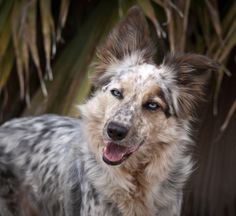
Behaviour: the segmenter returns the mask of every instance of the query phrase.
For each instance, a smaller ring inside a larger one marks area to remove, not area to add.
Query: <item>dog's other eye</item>
[[[121,91],[120,91],[117,89],[113,89],[112,88],[111,93],[113,96],[118,98],[119,99],[123,99],[123,95],[122,95]]]
[[[154,111],[160,108],[159,104],[155,102],[148,102],[144,104],[143,107],[147,110]]]

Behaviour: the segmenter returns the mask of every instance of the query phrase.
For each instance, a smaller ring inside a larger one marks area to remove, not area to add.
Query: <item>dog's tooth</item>
[[[105,146],[102,150],[103,154],[107,149],[107,146]]]

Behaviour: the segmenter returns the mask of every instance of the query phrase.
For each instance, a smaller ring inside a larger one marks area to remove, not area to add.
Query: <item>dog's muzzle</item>
[[[108,164],[111,165],[118,165],[122,163],[124,161],[133,153],[138,150],[138,149],[140,145],[138,144],[134,144],[130,146],[125,145],[125,139],[127,136],[129,132],[129,127],[126,126],[120,123],[113,121],[112,121],[107,125],[106,132],[109,139],[109,140],[104,141],[105,146],[103,149],[103,161]],[[121,143],[120,141],[122,141],[122,145]]]

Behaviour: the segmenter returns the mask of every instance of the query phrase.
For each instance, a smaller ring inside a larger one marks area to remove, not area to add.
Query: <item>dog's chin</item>
[[[112,142],[108,142],[104,148],[103,149],[103,161],[109,165],[115,166],[113,165],[119,165],[123,163],[128,157],[138,150],[138,149],[140,145],[135,145],[131,147],[127,147],[120,145],[117,144]]]

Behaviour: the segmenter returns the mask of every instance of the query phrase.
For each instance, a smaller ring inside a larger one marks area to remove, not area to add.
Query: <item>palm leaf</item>
[[[12,31],[13,43],[15,51],[16,57],[16,63],[18,76],[19,80],[20,90],[20,98],[23,99],[25,94],[24,89],[25,84],[24,79],[23,59],[22,52],[22,48],[21,44],[22,40],[20,32],[21,22],[22,18],[21,17],[21,12],[23,4],[20,1],[16,1],[13,8],[11,20],[12,24]]]
[[[11,23],[10,14],[9,12],[6,20],[3,21],[5,21],[5,25],[2,27],[2,31],[0,31],[0,59],[2,58],[5,53],[11,38]],[[2,16],[0,16],[0,19],[2,19]]]
[[[113,2],[107,3],[107,1],[101,1],[94,12],[88,19],[84,25],[80,27],[74,38],[67,46],[58,58],[53,67],[55,77],[53,82],[48,81],[46,82],[49,94],[47,100],[43,100],[42,94],[38,91],[34,98],[33,97],[31,108],[25,111],[25,115],[39,114],[41,113],[50,112],[64,114],[70,114],[75,113],[74,109],[77,102],[86,96],[89,89],[89,85],[81,94],[81,87],[84,80],[87,80],[88,72],[87,74],[88,67],[94,57],[96,48],[98,43],[101,39],[103,34],[107,32],[114,20],[119,14],[113,13],[117,7]]]
[[[11,11],[13,6],[14,0],[6,0],[8,1],[4,0],[6,1],[1,2],[0,7],[0,35],[5,29],[6,23],[8,22],[10,14],[11,14]]]
[[[57,31],[56,38],[57,36],[57,41],[61,41],[62,40],[61,36],[62,28],[64,27],[66,20],[68,14],[70,1],[66,0],[61,0],[60,10],[58,23],[57,27]]]
[[[0,77],[0,92],[1,92],[3,88],[6,84],[10,76],[11,71],[13,66],[14,58],[15,57],[13,52],[12,51],[12,44],[10,43],[4,55],[0,60],[0,72],[1,70]]]
[[[29,39],[28,44],[31,55],[34,63],[37,69],[38,75],[40,81],[41,89],[45,97],[46,95],[47,97],[47,90],[44,83],[43,79],[43,75],[41,67],[40,62],[37,45],[37,34],[36,21],[37,7],[36,9],[37,4],[36,0],[32,0],[28,11],[28,27]],[[45,2],[44,0],[43,2]]]
[[[54,42],[55,38],[55,29],[53,20],[51,12],[51,1],[49,0],[47,1],[40,1],[40,10],[41,14],[42,30],[44,43],[44,47],[46,62],[46,69],[49,80],[51,80],[53,79],[51,67],[51,62],[50,64],[51,58],[51,54],[52,44],[56,42]]]

